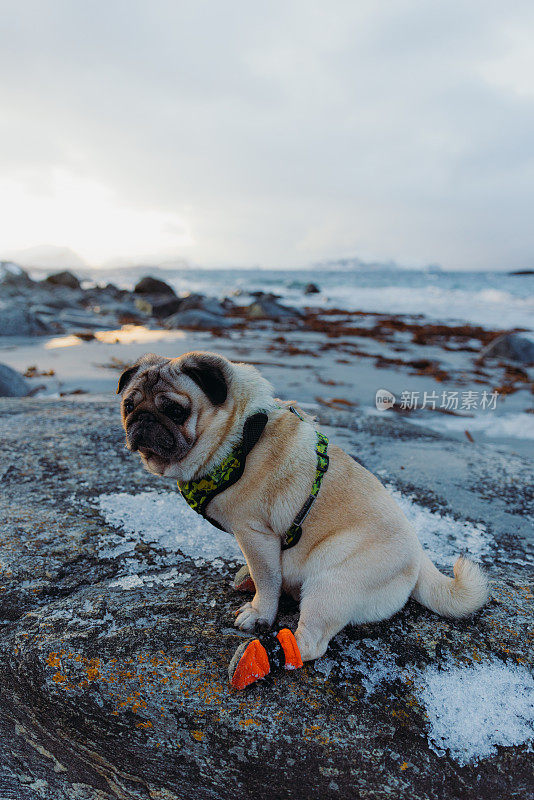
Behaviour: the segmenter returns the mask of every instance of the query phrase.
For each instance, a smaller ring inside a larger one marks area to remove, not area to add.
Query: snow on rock
[[[129,535],[112,539],[113,547],[107,549],[105,555],[115,556],[133,549],[138,541],[154,542],[170,550],[179,550],[190,558],[214,561],[218,557],[243,561],[243,556],[234,538],[215,528],[190,508],[178,493],[168,492],[146,491],[135,495],[127,493],[117,493],[102,495],[98,498],[98,506],[107,523],[123,530]],[[416,503],[414,499],[390,488],[391,493],[415,528],[420,540],[431,557],[440,560],[453,560],[464,551],[475,558],[488,555],[492,552],[492,545],[485,526],[457,520],[448,515],[434,512]]]
[[[390,684],[397,680],[401,680],[412,673],[398,666],[393,656],[384,652],[383,643],[379,640],[364,638],[356,642],[349,642],[344,645],[339,658],[335,660],[327,656],[323,657],[315,662],[315,669],[328,677],[334,667],[336,671],[336,680],[341,683],[354,683],[355,673],[359,673],[362,685],[368,693],[372,694],[385,683]]]
[[[467,668],[451,667],[441,670],[431,666],[423,673],[419,696],[426,707],[430,726],[429,743],[438,754],[443,755],[447,752],[461,765],[491,756],[497,752],[497,746],[512,746],[532,742],[534,738],[534,678],[525,668],[515,665],[505,665],[497,660]]]
[[[178,492],[145,491],[135,495],[127,493],[116,493],[101,495],[98,499],[98,506],[107,523],[126,532],[127,537],[112,537],[112,547],[107,549],[105,554],[111,557],[134,549],[136,543],[140,541],[156,543],[169,550],[180,550],[183,554],[192,558],[212,562],[219,557],[235,560],[243,561],[243,556],[234,538],[224,532],[217,529],[190,508]]]
[[[419,703],[425,708],[429,726],[427,736],[431,749],[441,756],[447,754],[462,765],[495,755],[497,746],[512,746],[532,743],[534,739],[534,679],[527,669],[516,664],[505,664],[496,660],[470,666],[457,666],[450,663],[430,666],[423,670],[408,666],[400,667],[393,656],[385,651],[381,641],[365,638],[355,642],[346,642],[335,659],[327,655],[315,662],[315,669],[327,678],[333,673],[337,684],[361,683],[369,696],[380,690],[388,693],[392,684],[399,680],[412,686]]]
[[[447,561],[454,561],[459,555],[464,554],[476,558],[489,555],[493,552],[493,544],[490,535],[484,525],[454,519],[452,516],[432,511],[416,503],[413,497],[404,495],[399,491],[388,487],[390,492],[406,516],[415,527],[418,537],[430,557],[440,562]]]
[[[124,590],[128,590],[140,588],[146,585],[152,586],[156,584],[162,584],[171,583],[174,585],[185,582],[191,579],[190,573],[180,573],[176,567],[163,573],[149,573],[141,575],[137,574],[132,574],[121,577],[109,584],[109,588],[118,588]]]
[[[439,432],[449,431],[456,433],[463,433],[466,429],[471,433],[478,433],[495,438],[505,438],[534,439],[534,418],[532,414],[524,412],[517,412],[498,415],[486,414],[480,414],[474,417],[458,416],[430,415],[424,417],[407,417],[409,423],[426,427]]]

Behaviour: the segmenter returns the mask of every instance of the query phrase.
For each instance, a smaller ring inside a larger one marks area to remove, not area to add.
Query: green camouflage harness
[[[262,411],[250,417],[245,423],[243,439],[209,474],[197,480],[178,482],[178,489],[192,509],[207,519],[218,528],[223,528],[206,514],[206,508],[214,497],[237,482],[244,472],[247,455],[260,438],[268,419],[267,414]],[[329,460],[327,453],[328,439],[323,433],[316,432],[317,437],[316,446],[317,465],[311,493],[284,536],[282,543],[282,550],[289,549],[298,543],[302,534],[302,524],[309,513],[319,492],[323,477],[328,468]],[[291,406],[287,408],[301,420],[305,421],[295,408]]]

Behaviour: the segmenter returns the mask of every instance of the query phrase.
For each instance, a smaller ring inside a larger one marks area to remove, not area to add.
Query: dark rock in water
[[[110,282],[107,285],[88,288],[83,293],[83,298],[85,303],[92,303],[97,304],[113,302],[125,302],[132,295],[129,291],[120,289]]]
[[[192,309],[196,309],[208,312],[208,313],[218,315],[225,315],[225,308],[221,302],[216,298],[198,294],[190,294],[182,299],[180,305],[180,312]]]
[[[199,309],[193,309],[181,310],[164,320],[165,327],[172,329],[215,330],[232,328],[238,323],[234,320]]]
[[[187,552],[196,536],[179,512],[175,518],[149,512],[163,504],[179,510],[184,502],[175,489],[142,469],[138,461],[125,453],[116,402],[1,399],[0,434],[2,441],[0,509],[1,619],[0,678],[0,797],[15,800],[227,800],[302,800],[495,800],[531,797],[533,756],[524,740],[529,704],[525,695],[523,720],[518,719],[521,693],[510,710],[506,706],[507,692],[477,681],[478,670],[492,664],[510,671],[510,692],[520,694],[532,654],[532,596],[527,585],[531,576],[524,532],[531,472],[528,460],[473,445],[410,429],[401,421],[330,411],[319,420],[334,427],[372,469],[385,465],[389,476],[406,479],[396,487],[417,498],[426,525],[438,524],[429,539],[442,555],[440,566],[450,572],[450,556],[462,542],[479,553],[492,578],[492,600],[475,616],[462,620],[443,619],[413,602],[387,622],[347,628],[333,639],[324,658],[299,670],[274,673],[242,693],[228,687],[227,665],[236,648],[246,637],[232,627],[233,611],[244,602],[230,588],[240,564],[225,558],[203,560]],[[449,747],[447,735],[471,749],[466,724],[476,742],[493,735],[498,745],[463,764]],[[98,504],[98,497],[115,493],[119,508],[141,510],[129,533],[119,526],[120,515],[106,519]],[[283,597],[276,626],[295,628],[298,614],[294,603]],[[176,530],[176,544],[153,542],[149,530]],[[466,715],[479,702],[490,718],[479,715],[480,732]],[[197,536],[210,536],[223,547],[228,534],[212,529]],[[440,533],[441,510],[451,511],[445,534]],[[436,693],[424,688],[429,676],[438,682]],[[501,746],[498,741],[510,727],[512,741]],[[499,716],[492,717],[491,697],[495,696]],[[446,722],[443,729],[433,727],[436,715]],[[448,675],[455,681],[446,692]]]
[[[245,309],[246,316],[250,319],[268,319],[276,321],[288,320],[292,318],[297,318],[301,316],[301,312],[296,308],[282,305],[277,300],[275,294],[260,294],[253,303]]]
[[[161,294],[157,295],[142,295],[135,299],[135,307],[144,314],[161,319],[167,317],[176,312],[180,309],[182,301],[174,295],[168,294]]]
[[[54,286],[60,286],[72,289],[79,289],[81,286],[79,279],[70,271],[63,271],[49,275],[45,280],[45,282]]]
[[[488,357],[496,357],[517,362],[526,365],[534,365],[534,334],[526,332],[527,333],[514,333],[504,334],[491,341],[481,352],[480,359]]]
[[[162,280],[149,276],[145,276],[134,286],[134,293],[139,294],[158,295],[171,295],[176,296],[175,292],[171,286]]]
[[[88,299],[81,289],[74,289],[42,282],[36,291],[27,298],[30,306],[34,304],[35,300],[39,304],[45,305],[51,308],[60,309],[65,309],[80,308],[88,304]]]
[[[34,283],[26,271],[16,264],[6,261],[0,261],[0,286],[21,287],[27,287],[33,285]]]
[[[29,386],[22,376],[12,368],[4,364],[0,364],[0,396],[7,397],[26,397],[31,391]]]
[[[107,317],[81,309],[64,309],[58,313],[56,318],[58,322],[66,328],[70,328],[72,326],[93,329],[104,328],[111,329],[115,327],[116,321],[113,316]]]
[[[317,284],[310,282],[305,286],[304,290],[304,294],[316,294],[321,292],[321,291]]]
[[[534,275],[534,269],[525,269],[521,270],[517,270],[508,272],[509,275],[521,276],[524,275]]]
[[[259,298],[269,297],[267,298],[281,299],[282,295],[271,293],[264,292],[263,290],[256,290],[247,293],[252,297]],[[237,291],[235,296],[238,296]]]
[[[26,336],[43,335],[57,331],[57,327],[42,317],[25,306],[9,304],[4,304],[0,309],[0,336]]]

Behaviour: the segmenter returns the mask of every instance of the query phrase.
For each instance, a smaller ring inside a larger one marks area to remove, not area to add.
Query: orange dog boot
[[[231,685],[236,689],[241,690],[254,682],[267,676],[274,669],[297,669],[303,665],[296,639],[291,631],[287,628],[280,630],[278,634],[267,634],[257,639],[241,644],[237,649],[229,665],[229,677]]]
[[[248,566],[246,564],[240,568],[235,577],[233,583],[233,590],[240,592],[255,592],[255,585],[250,573]]]

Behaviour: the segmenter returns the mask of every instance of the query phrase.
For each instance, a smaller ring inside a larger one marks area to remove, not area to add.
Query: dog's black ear
[[[181,371],[190,378],[202,389],[213,405],[222,405],[226,400],[228,393],[228,388],[224,373],[222,368],[223,360],[209,354],[204,355],[196,355],[186,361],[181,367]]]
[[[120,377],[117,388],[116,393],[119,394],[125,389],[130,382],[133,377],[137,372],[139,368],[139,365],[134,365],[123,372]]]

